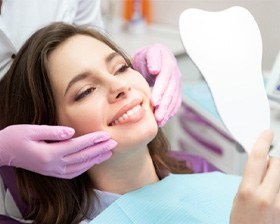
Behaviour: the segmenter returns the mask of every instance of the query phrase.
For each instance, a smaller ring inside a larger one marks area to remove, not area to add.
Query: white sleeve
[[[101,1],[99,0],[79,0],[77,11],[74,19],[73,24],[78,25],[85,25],[102,27],[103,28],[104,27],[102,18],[101,13],[101,9],[100,5]]]

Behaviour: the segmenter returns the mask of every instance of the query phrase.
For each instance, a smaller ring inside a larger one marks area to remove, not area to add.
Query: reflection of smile
[[[133,122],[132,123],[136,122],[142,118],[144,114],[144,110],[142,107],[142,102],[139,100],[134,100],[129,104],[120,109],[118,113],[114,116],[113,120],[109,123],[109,126],[121,125],[122,124],[129,123]]]

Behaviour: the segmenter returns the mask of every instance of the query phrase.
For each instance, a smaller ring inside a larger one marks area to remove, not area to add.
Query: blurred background
[[[159,25],[164,26],[161,28],[167,28],[174,29],[174,31],[178,31],[178,21],[180,13],[189,8],[197,8],[212,11],[217,11],[225,9],[229,7],[238,5],[248,9],[254,17],[258,24],[262,35],[263,43],[263,69],[267,70],[271,69],[274,60],[280,48],[280,1],[276,0],[239,0],[241,1],[225,0],[151,0],[149,1],[150,7],[150,14],[151,18],[150,25]],[[108,22],[113,22],[116,29],[124,20],[125,0],[102,0],[102,4],[103,18]],[[180,42],[179,36],[175,41]],[[143,39],[143,44],[146,42]]]

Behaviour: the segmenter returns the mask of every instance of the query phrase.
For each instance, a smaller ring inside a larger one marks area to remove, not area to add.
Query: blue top
[[[239,176],[228,175],[218,172],[210,172],[212,173],[194,174],[173,174],[167,177],[155,184],[149,185],[132,192],[130,192],[122,196],[113,203],[98,216],[90,222],[91,224],[102,223],[125,223],[141,224],[150,223],[154,224],[187,223],[191,223],[224,224],[229,223],[230,217],[230,213],[234,198],[241,180]]]

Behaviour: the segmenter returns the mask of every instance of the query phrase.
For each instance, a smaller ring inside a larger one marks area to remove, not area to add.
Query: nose
[[[116,78],[114,81],[110,82],[109,91],[109,102],[112,103],[116,102],[127,97],[128,94],[131,89],[131,87],[127,81]]]

